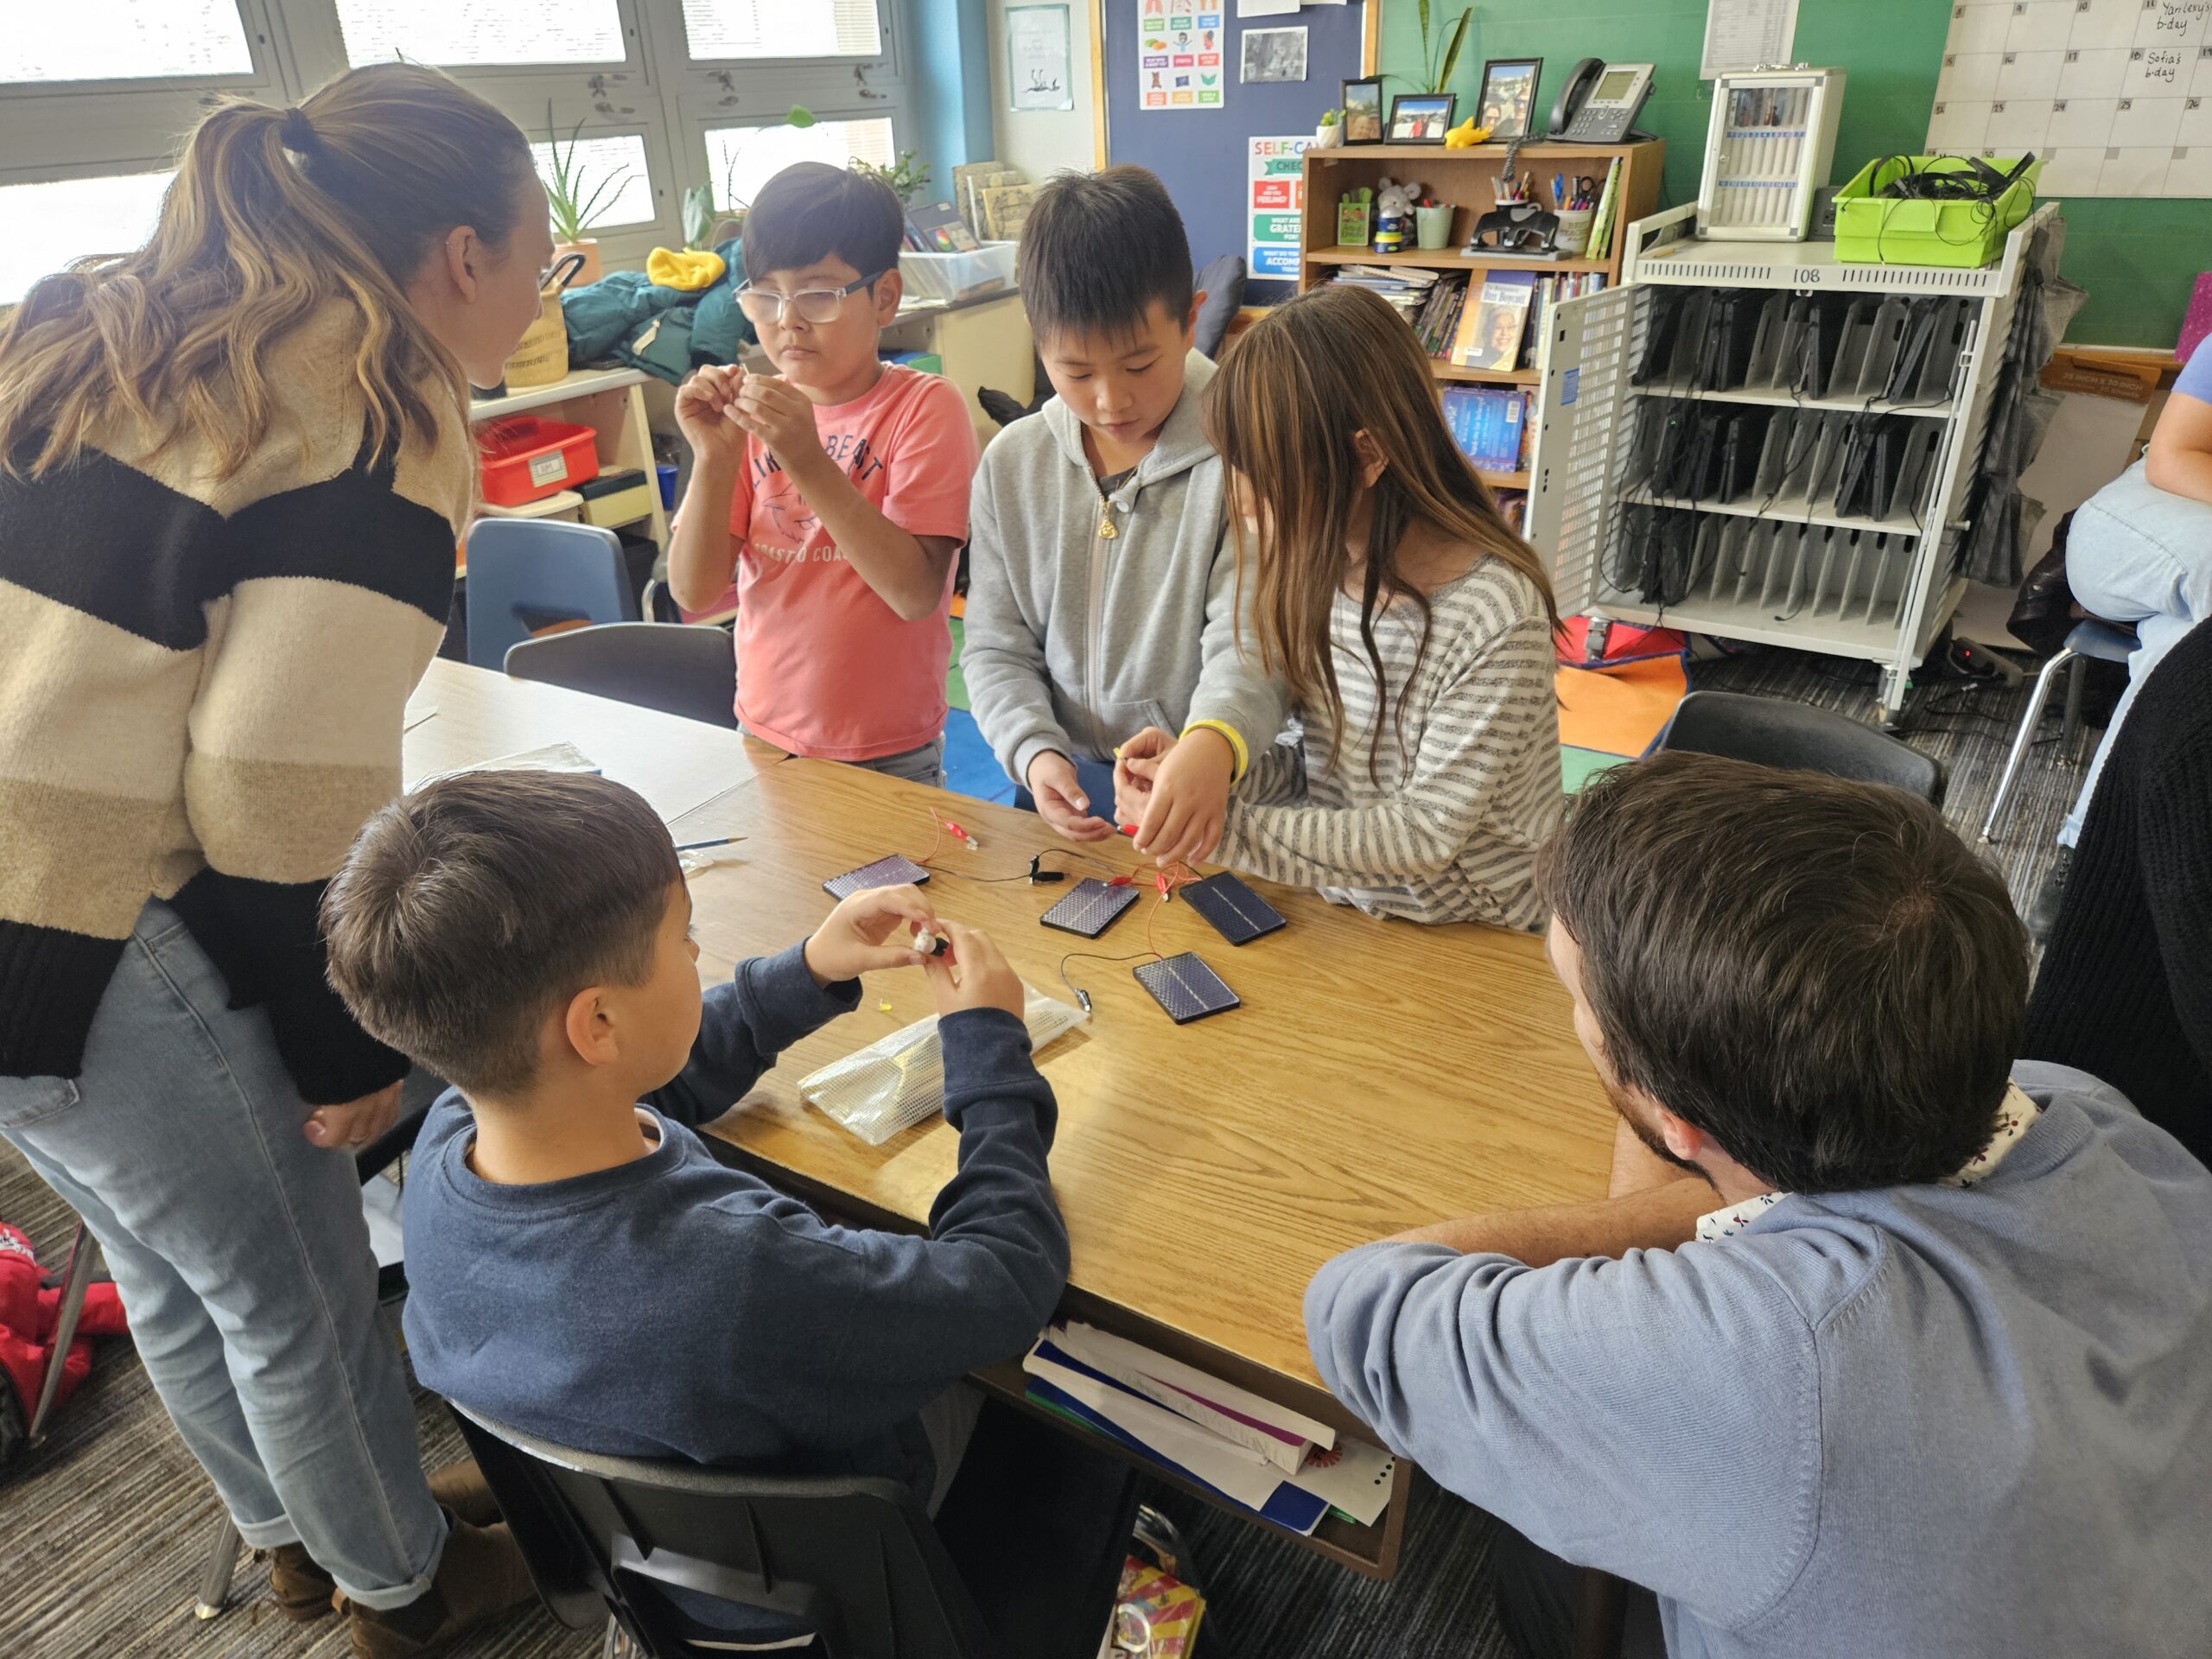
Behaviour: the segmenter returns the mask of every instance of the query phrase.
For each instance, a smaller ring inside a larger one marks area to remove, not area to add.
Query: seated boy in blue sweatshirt
[[[902,1479],[924,1503],[942,1496],[965,1436],[944,1399],[969,1370],[1023,1351],[1053,1312],[1069,1268],[1068,1242],[1046,1170],[1056,1103],[1031,1060],[1020,979],[983,936],[938,918],[917,888],[876,889],[844,900],[811,937],[701,993],[687,889],[667,830],[639,796],[601,777],[517,772],[464,773],[418,788],[372,818],[325,899],[332,982],[365,1027],[455,1084],[433,1108],[416,1145],[404,1205],[410,1292],[404,1320],[412,1364],[424,1386],[502,1423],[583,1451],[810,1472],[851,1472]],[[710,1155],[693,1129],[730,1109],[788,1046],[858,1003],[861,972],[912,966],[929,974],[942,1022],[947,1120],[960,1132],[958,1168],[933,1205],[927,1236],[847,1229]],[[906,931],[948,935],[949,956],[924,957]]]

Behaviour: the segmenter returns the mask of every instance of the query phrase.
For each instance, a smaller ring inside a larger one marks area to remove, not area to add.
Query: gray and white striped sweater
[[[1553,653],[1541,595],[1525,576],[1489,558],[1431,596],[1431,645],[1415,673],[1420,618],[1408,606],[1394,606],[1375,621],[1386,677],[1379,691],[1359,633],[1359,602],[1339,594],[1331,616],[1333,662],[1344,707],[1344,753],[1332,754],[1325,721],[1307,719],[1301,739],[1257,755],[1231,800],[1219,859],[1269,880],[1316,887],[1329,901],[1425,923],[1474,921],[1529,931],[1544,920],[1532,879],[1535,849],[1559,823],[1562,804]],[[1402,739],[1392,714],[1410,674]],[[1378,700],[1385,711],[1379,740],[1373,730]]]

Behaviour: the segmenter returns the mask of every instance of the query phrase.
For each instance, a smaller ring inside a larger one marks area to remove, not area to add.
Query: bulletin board
[[[1312,135],[1321,112],[1339,104],[1340,81],[1361,75],[1366,4],[1313,3],[1293,11],[1246,18],[1236,16],[1236,0],[1217,0],[1222,27],[1223,102],[1219,107],[1146,111],[1141,102],[1139,36],[1144,0],[1098,0],[1103,9],[1103,77],[1106,92],[1107,160],[1144,166],[1160,176],[1182,214],[1195,268],[1226,253],[1246,254],[1251,198],[1249,138]],[[1239,77],[1245,30],[1287,28],[1307,29],[1306,79],[1245,84]],[[1266,303],[1289,296],[1294,283],[1257,281],[1248,289],[1248,303]],[[1188,12],[1198,15],[1197,0],[1189,0]]]

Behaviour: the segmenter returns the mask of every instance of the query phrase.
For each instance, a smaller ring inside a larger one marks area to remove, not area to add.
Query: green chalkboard
[[[1545,60],[1539,103],[1547,116],[1568,66],[1585,55],[1657,64],[1656,89],[1639,124],[1669,142],[1662,200],[1677,203],[1695,198],[1709,113],[1709,85],[1698,80],[1707,0],[1484,0],[1478,7],[1452,83],[1463,110],[1472,106],[1485,57],[1541,55]],[[2074,199],[2065,203],[2068,232],[2063,270],[2090,297],[2068,334],[2076,342],[2171,347],[2197,273],[2212,267],[2212,200]],[[1813,65],[1842,67],[1850,76],[1837,144],[1834,176],[1840,181],[1876,156],[1923,148],[1951,9],[1941,0],[1818,0],[1800,7],[1796,56]],[[1380,56],[1385,73],[1416,73],[1422,57],[1415,0],[1377,0],[1382,5]],[[1432,29],[1448,27],[1465,0],[1431,0]],[[1393,80],[1385,94],[1407,88]]]

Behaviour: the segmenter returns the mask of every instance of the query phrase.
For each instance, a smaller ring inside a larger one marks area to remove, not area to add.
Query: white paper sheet
[[[1799,0],[1710,0],[1700,78],[1709,80],[1720,74],[1791,63]]]
[[[1239,18],[1294,15],[1300,8],[1302,0],[1237,0],[1236,14]]]

